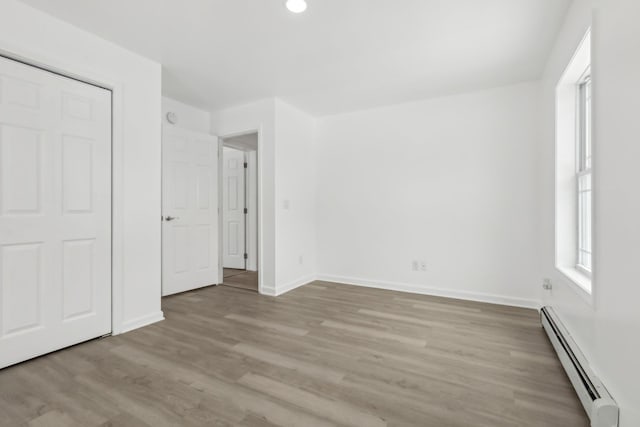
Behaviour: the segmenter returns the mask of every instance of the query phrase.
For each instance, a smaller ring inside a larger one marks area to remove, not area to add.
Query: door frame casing
[[[88,84],[106,89],[111,92],[111,236],[111,334],[115,335],[127,332],[130,328],[125,324],[124,317],[124,185],[124,139],[123,135],[124,119],[124,83],[115,78],[95,69],[69,61],[61,60],[52,56],[45,52],[26,49],[3,42],[0,48],[0,55],[12,60]]]
[[[219,283],[222,284],[224,280],[223,257],[223,241],[222,237],[223,227],[223,217],[222,213],[223,201],[223,156],[224,140],[234,137],[253,134],[257,134],[256,167],[257,186],[256,190],[257,194],[257,235],[258,239],[257,252],[258,282],[258,292],[264,295],[263,282],[263,217],[262,178],[261,174],[262,170],[262,128],[260,127],[218,136],[218,204],[219,214],[218,218],[219,250],[218,258],[219,272]]]

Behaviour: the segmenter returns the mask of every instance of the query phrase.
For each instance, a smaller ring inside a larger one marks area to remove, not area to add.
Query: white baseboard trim
[[[293,290],[299,287],[303,286],[312,282],[316,280],[316,275],[312,274],[290,282],[281,286],[277,286],[275,296],[280,296]]]
[[[120,334],[129,332],[136,329],[164,320],[164,315],[162,311],[157,312],[146,315],[124,322],[120,331]]]
[[[276,293],[275,288],[272,287],[262,286],[259,292],[262,295],[275,297],[276,295],[277,297]]]
[[[538,310],[543,306],[541,301],[482,293],[478,293],[421,286],[412,284],[393,282],[386,282],[357,278],[322,274],[317,276],[316,280],[334,283],[404,292],[425,295],[435,296],[480,302],[509,306],[538,309]]]
[[[260,294],[267,296],[278,297],[297,288],[305,285],[316,280],[316,275],[312,274],[280,286],[277,286],[277,288],[263,286],[260,291]]]

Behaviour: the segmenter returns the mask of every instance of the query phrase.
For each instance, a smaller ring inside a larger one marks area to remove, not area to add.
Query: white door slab
[[[163,229],[162,238],[163,262],[162,287],[164,296],[217,284],[218,280],[218,232],[217,173],[218,169],[217,138],[213,136],[190,131],[166,124],[163,128]]]
[[[245,211],[245,152],[226,147],[223,151],[223,208],[223,268],[245,269],[246,265],[245,252],[246,254],[245,227],[246,216]]]
[[[0,368],[103,335],[111,333],[111,92],[107,90],[0,57]]]

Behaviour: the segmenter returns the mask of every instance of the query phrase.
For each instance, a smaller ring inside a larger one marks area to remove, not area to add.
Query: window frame
[[[593,142],[592,121],[592,87],[591,68],[589,65],[576,84],[577,102],[576,110],[578,114],[576,116],[577,127],[576,132],[576,226],[576,270],[591,279],[593,270],[593,182],[592,159]],[[589,192],[591,196],[587,214],[588,218],[589,230],[584,229],[584,213],[582,209],[582,198],[584,192]],[[591,258],[590,267],[582,262],[585,253]],[[589,186],[587,190],[584,189],[583,182],[585,177],[588,177]],[[584,247],[584,239],[588,239],[589,247]]]

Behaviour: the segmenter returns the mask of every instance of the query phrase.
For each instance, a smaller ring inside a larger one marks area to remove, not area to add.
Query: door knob
[[[165,219],[165,221],[170,222],[176,220],[180,219],[179,218],[179,217],[166,216]]]

